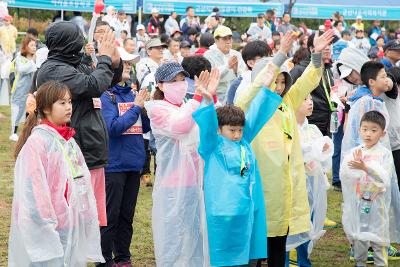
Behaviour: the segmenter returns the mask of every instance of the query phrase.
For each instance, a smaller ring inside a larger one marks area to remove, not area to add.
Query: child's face
[[[71,98],[69,93],[66,93],[66,94],[63,98],[58,100],[54,103],[53,103],[51,111],[45,110],[44,109],[45,116],[46,114],[46,119],[55,124],[58,126],[61,126],[66,124],[70,122],[72,113],[72,105]]]
[[[311,115],[313,111],[313,101],[311,95],[308,95],[301,105],[298,111],[299,113],[299,114],[303,115],[307,117],[307,116],[311,116]]]
[[[286,85],[285,78],[284,74],[280,73],[277,78],[275,82],[276,86],[275,92],[280,95],[284,92]]]
[[[183,47],[185,48],[181,48],[180,50],[182,57],[189,57],[190,55],[190,48],[188,47]]]
[[[389,87],[389,83],[385,69],[381,69],[378,73],[376,80],[370,79],[370,88],[376,90],[381,93],[388,91]]]
[[[224,125],[218,129],[219,133],[220,134],[226,138],[231,140],[234,141],[239,141],[242,139],[243,133],[243,126],[236,126]]]
[[[367,148],[370,148],[377,144],[381,137],[382,138],[385,134],[384,129],[383,129],[376,123],[367,121],[363,121],[361,124],[359,132],[361,138]]]

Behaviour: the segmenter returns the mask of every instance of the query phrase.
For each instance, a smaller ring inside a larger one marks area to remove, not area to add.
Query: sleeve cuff
[[[272,60],[273,64],[274,64],[280,68],[283,64],[288,58],[287,56],[280,52],[278,52],[273,58]]]
[[[213,99],[214,104],[216,104],[218,101],[216,94],[215,96],[214,94]]]
[[[320,68],[322,64],[322,53],[313,53],[311,56],[311,60],[313,64],[315,67],[316,68]]]
[[[200,95],[195,94],[193,97],[193,99],[199,102],[200,104],[202,101],[202,96]]]

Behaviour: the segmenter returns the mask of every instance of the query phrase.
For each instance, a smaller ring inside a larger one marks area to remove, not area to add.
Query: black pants
[[[143,174],[151,174],[150,166],[151,160],[151,152],[149,146],[149,141],[148,139],[144,139],[144,145],[145,149],[146,157],[145,163],[143,169]]]
[[[400,150],[394,150],[396,151],[392,151],[392,153],[394,161],[395,168],[396,172],[399,185],[399,189],[400,187]]]
[[[129,262],[131,254],[129,250],[133,232],[132,224],[139,190],[141,173],[139,172],[124,172],[120,173],[105,173],[106,191],[106,208],[108,225],[100,228],[101,234],[101,244],[103,256],[107,262],[113,261],[112,255],[114,252],[114,262]]]
[[[285,265],[286,249],[286,245],[287,235],[283,236],[273,237],[268,237],[267,241],[268,257],[268,267],[284,267]]]

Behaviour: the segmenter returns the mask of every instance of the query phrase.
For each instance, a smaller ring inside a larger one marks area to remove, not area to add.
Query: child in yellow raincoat
[[[322,64],[321,53],[331,42],[333,38],[333,31],[328,31],[322,35],[315,38],[314,43],[314,51],[311,62],[303,74],[289,90],[285,89],[289,83],[289,76],[279,73],[279,68],[287,58],[286,54],[290,51],[293,43],[293,36],[290,31],[284,36],[281,48],[277,55],[272,59],[272,63],[266,64],[265,60],[258,61],[253,69],[252,78],[256,77],[250,88],[238,96],[237,105],[246,112],[252,100],[262,87],[266,76],[271,75],[277,77],[275,82],[276,86],[275,92],[281,91],[283,102],[274,115],[258,134],[252,143],[255,154],[260,166],[260,172],[262,179],[267,217],[268,235],[268,267],[284,266],[285,262],[286,240],[287,236],[310,231],[310,213],[307,194],[305,173],[296,121],[295,112],[309,93],[318,86],[322,73]]]

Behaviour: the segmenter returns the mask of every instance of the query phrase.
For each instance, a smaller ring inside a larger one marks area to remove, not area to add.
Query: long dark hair
[[[71,95],[69,88],[64,84],[60,82],[56,81],[48,81],[39,87],[36,96],[36,110],[28,116],[21,134],[16,145],[14,156],[17,157],[28,138],[31,134],[33,128],[39,124],[40,120],[46,118],[44,110],[51,110],[54,103],[58,100],[63,98],[67,93]]]

